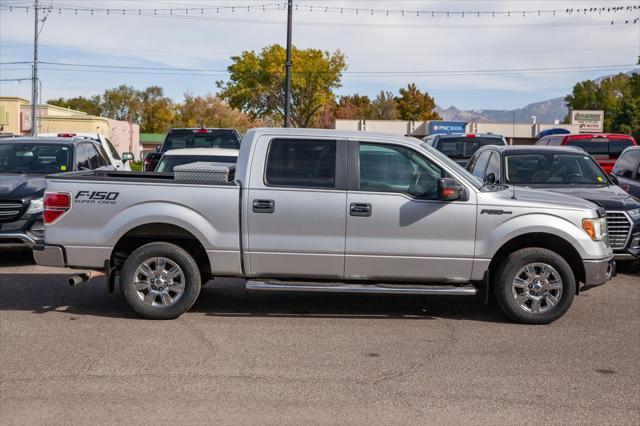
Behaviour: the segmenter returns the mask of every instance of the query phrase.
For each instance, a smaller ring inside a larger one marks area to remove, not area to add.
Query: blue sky
[[[635,4],[631,1],[587,1],[565,0],[513,1],[382,1],[294,0],[302,7],[315,6],[314,12],[299,10],[294,13],[294,43],[301,48],[312,47],[330,51],[339,49],[346,54],[349,67],[338,94],[358,93],[373,96],[382,89],[394,92],[411,81],[432,95],[441,107],[453,105],[462,109],[508,109],[567,94],[575,82],[633,68],[640,53],[640,24],[623,24],[639,16],[639,11],[611,13],[566,14],[566,9]],[[188,17],[182,8],[223,6],[272,5],[279,1],[205,0],[40,0],[53,6],[41,33],[40,60],[44,62],[160,68],[152,70],[89,68],[41,64],[42,100],[62,96],[93,95],[123,83],[140,88],[160,84],[171,98],[179,100],[186,91],[201,94],[215,91],[215,80],[226,79],[224,71],[230,63],[229,57],[244,50],[257,50],[266,45],[285,42],[285,12],[281,10],[241,9],[214,11],[210,8],[203,15],[192,9]],[[0,0],[0,62],[32,61],[33,14],[22,9],[6,10],[9,5],[17,7],[33,3],[26,0]],[[109,14],[62,10],[61,15],[54,6],[128,8],[176,8],[172,17],[126,15],[113,11]],[[0,95],[30,97],[30,82],[0,82]],[[0,67],[0,79],[30,77],[30,64],[5,64]],[[465,17],[423,14],[417,17],[408,12],[403,17],[393,10],[467,11]],[[161,68],[187,68],[213,70],[206,75],[194,72],[189,75],[167,75]],[[512,11],[511,16],[477,16],[468,12],[477,11]],[[325,6],[363,8],[357,15],[352,11],[322,11]],[[373,16],[365,8],[391,9],[391,16],[375,11]],[[487,73],[483,70],[531,70],[515,73]],[[543,12],[556,8],[556,16]],[[522,10],[535,12],[522,17]],[[594,68],[615,65],[622,68]],[[373,71],[382,73],[373,76],[367,73]]]

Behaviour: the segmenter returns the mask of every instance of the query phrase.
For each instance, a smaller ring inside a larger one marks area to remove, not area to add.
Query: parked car
[[[480,147],[488,145],[507,145],[507,141],[502,135],[490,134],[440,134],[427,136],[422,140],[426,143],[454,160],[464,168],[468,161],[472,156]]]
[[[569,135],[553,135],[544,137],[537,141],[535,145],[554,146],[575,146],[581,148],[592,156],[602,167],[608,173],[610,173],[616,161],[624,149],[631,146],[635,146],[636,142],[632,136],[623,134],[571,134]]]
[[[236,163],[238,155],[238,150],[233,149],[215,148],[187,148],[185,149],[178,149],[170,150],[164,153],[161,159],[156,167],[155,172],[173,172],[175,166],[198,162]]]
[[[88,269],[108,276],[107,283],[112,290],[117,274],[124,298],[140,316],[156,319],[177,317],[194,305],[203,283],[215,276],[245,277],[248,290],[370,293],[469,296],[482,292],[487,299],[491,285],[500,307],[515,320],[526,323],[549,323],[566,313],[582,283],[587,287],[604,284],[615,271],[612,252],[605,242],[606,221],[603,209],[580,198],[523,188],[514,200],[510,188],[485,185],[452,160],[426,144],[416,144],[413,138],[331,130],[278,128],[250,130],[243,139],[233,181],[228,174],[206,173],[221,178],[201,183],[161,173],[82,172],[47,177],[45,244],[33,250],[37,262],[42,265]],[[70,277],[72,285],[95,276],[96,272]]]
[[[100,143],[109,162],[117,171],[131,171],[130,162],[135,158],[132,152],[126,152],[121,155],[108,138],[101,134],[83,133],[44,133],[36,135],[39,137],[44,137],[48,138],[57,137],[66,137],[64,138],[75,137],[88,138],[96,141]]]
[[[42,241],[44,232],[43,217],[43,198],[45,187],[45,175],[76,170],[113,170],[97,142],[80,138],[45,138],[17,137],[0,140],[0,248],[28,248]]]
[[[171,150],[189,148],[210,148],[239,149],[241,138],[238,132],[234,129],[212,128],[176,128],[169,131],[162,145],[153,152],[147,154],[144,159],[144,171],[154,171],[158,163],[164,152]]]
[[[491,146],[480,148],[469,162],[468,169],[474,176],[481,178],[490,183],[503,184],[515,186],[542,189],[557,193],[576,196],[592,202],[604,208],[606,212],[608,225],[608,242],[612,249],[617,260],[632,260],[640,258],[640,201],[629,195],[610,178],[592,157],[579,147],[529,146],[517,146],[503,147]]]
[[[640,147],[635,146],[625,149],[616,162],[612,170],[612,174],[618,181],[620,186],[626,191],[640,200]]]

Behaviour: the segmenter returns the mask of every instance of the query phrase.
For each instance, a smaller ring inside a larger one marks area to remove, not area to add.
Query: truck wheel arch
[[[563,238],[553,234],[541,232],[523,234],[515,237],[503,244],[494,255],[489,265],[489,269],[490,279],[493,280],[493,275],[505,258],[511,253],[522,248],[533,247],[541,247],[553,251],[565,259],[572,269],[575,277],[578,282],[585,282],[585,271],[581,256],[571,243]],[[576,292],[580,287],[576,286]]]
[[[166,223],[154,222],[136,226],[123,234],[116,243],[112,251],[110,261],[113,268],[118,269],[121,267],[128,255],[138,248],[151,242],[166,242],[174,244],[186,250],[194,259],[198,265],[203,279],[203,284],[211,276],[212,270],[209,258],[202,242],[189,231],[177,225]]]

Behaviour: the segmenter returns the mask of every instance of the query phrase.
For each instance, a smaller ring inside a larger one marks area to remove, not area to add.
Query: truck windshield
[[[2,142],[0,145],[0,173],[44,174],[62,172],[71,170],[70,163],[70,147],[65,145],[58,145],[46,143],[12,143]]]
[[[173,149],[194,148],[218,148],[239,149],[240,142],[236,133],[230,130],[184,129],[170,131],[162,147],[163,152]]]
[[[516,184],[566,185],[608,185],[609,181],[605,174],[593,159],[589,155],[569,154],[535,153],[537,154],[510,154],[505,157],[505,175],[507,183]]]
[[[176,166],[198,162],[209,162],[232,163],[236,163],[238,157],[232,156],[209,156],[187,155],[175,155],[173,156],[163,156],[161,160],[156,168],[155,172],[173,172]]]
[[[480,147],[488,145],[504,145],[503,139],[496,137],[462,137],[440,137],[435,148],[452,159],[469,159]]]

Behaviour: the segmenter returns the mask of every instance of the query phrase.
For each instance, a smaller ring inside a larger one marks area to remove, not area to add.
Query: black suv
[[[108,158],[99,142],[80,137],[61,138],[63,137],[49,138],[14,137],[0,139],[0,249],[30,247],[42,241],[44,234],[42,215],[43,208],[42,204],[45,187],[45,175],[73,171],[98,169],[115,170],[109,163]]]
[[[479,149],[469,161],[467,170],[487,184],[503,184],[541,189],[582,198],[598,205],[605,209],[607,215],[608,231],[608,242],[617,260],[632,260],[640,258],[640,202],[617,185],[615,178],[609,177],[598,163],[585,151],[580,148],[567,146],[557,147],[537,145],[533,146],[486,146]],[[517,199],[517,188],[514,195]]]
[[[148,153],[144,159],[144,171],[154,171],[164,152],[172,149],[193,148],[216,148],[239,149],[241,140],[239,133],[235,129],[213,128],[206,128],[176,128],[169,131],[161,147],[158,147],[155,152]]]
[[[640,146],[633,146],[624,150],[613,167],[612,173],[619,182],[619,185],[626,191],[640,200]]]

